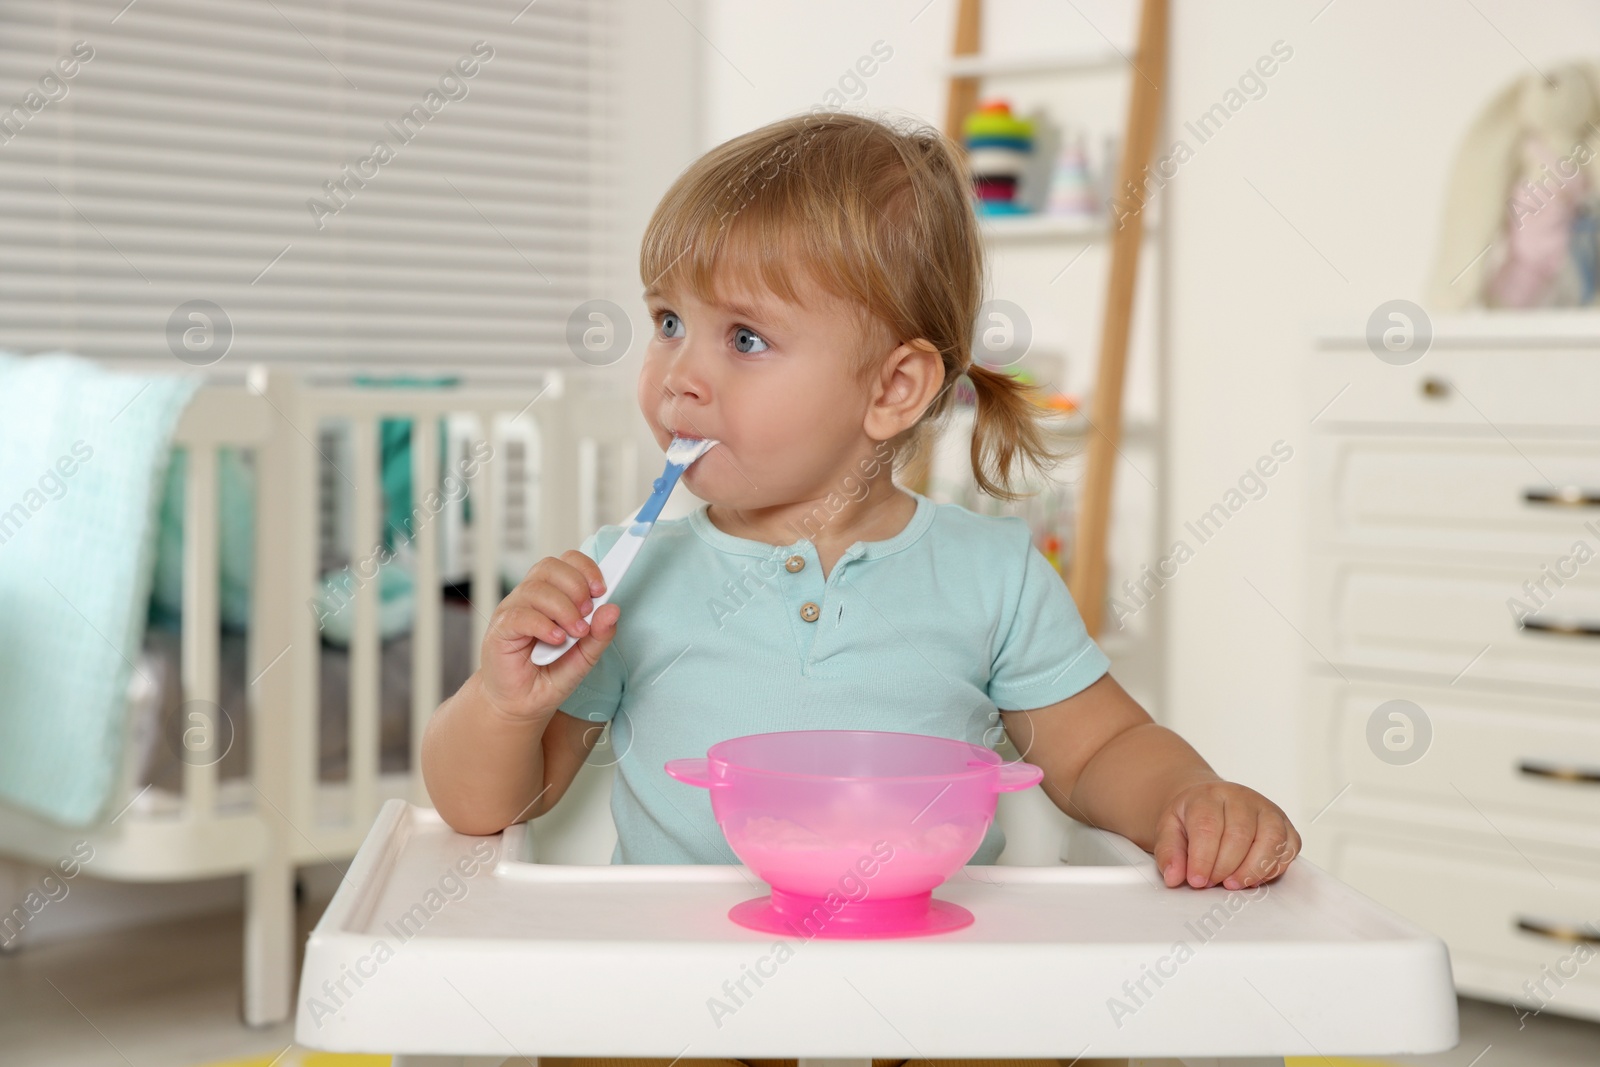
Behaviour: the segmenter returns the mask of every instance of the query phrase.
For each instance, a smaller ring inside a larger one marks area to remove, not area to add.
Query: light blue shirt
[[[824,578],[815,546],[805,538],[781,547],[729,535],[711,523],[704,504],[685,517],[659,521],[611,599],[622,608],[616,638],[561,709],[575,718],[610,723],[617,760],[611,807],[619,838],[611,863],[739,863],[713,817],[707,790],[674,780],[662,768],[670,758],[704,757],[712,744],[745,734],[808,729],[859,729],[910,732],[959,739],[994,748],[1003,736],[998,711],[1043,708],[1082,690],[1107,672],[1109,661],[1087,632],[1061,577],[1035,547],[1023,518],[984,516],[913,493],[917,510],[903,531],[885,540],[853,543]],[[625,528],[608,524],[586,539],[580,550],[598,560]],[[995,863],[1006,840],[993,824],[970,863]]]

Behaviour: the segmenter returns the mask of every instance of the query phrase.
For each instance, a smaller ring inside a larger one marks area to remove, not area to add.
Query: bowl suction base
[[[942,933],[972,925],[975,916],[963,906],[934,898],[931,892],[894,900],[864,900],[847,903],[836,911],[827,906],[825,899],[801,896],[774,889],[770,895],[744,901],[729,910],[728,917],[739,925],[756,930],[801,938],[858,939],[911,937]]]

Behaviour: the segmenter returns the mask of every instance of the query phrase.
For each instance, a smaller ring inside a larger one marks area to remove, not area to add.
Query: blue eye
[[[683,336],[683,321],[674,313],[669,311],[661,314],[658,321],[658,328],[663,338],[673,338]]]
[[[767,350],[768,345],[759,335],[747,328],[740,327],[735,331],[734,340],[734,347],[743,354],[754,354]],[[746,347],[751,345],[759,345],[759,348]]]

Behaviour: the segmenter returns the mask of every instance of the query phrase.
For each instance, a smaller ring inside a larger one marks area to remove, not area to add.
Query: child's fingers
[[[547,615],[526,604],[503,606],[492,618],[488,633],[507,650],[518,651],[529,647],[536,641],[559,643],[565,640],[566,632]]]
[[[1182,884],[1186,876],[1188,844],[1181,819],[1169,812],[1162,819],[1158,827],[1153,850],[1154,859],[1166,885],[1170,888]]]
[[[1299,836],[1288,823],[1287,819],[1275,812],[1263,812],[1260,816],[1256,838],[1245,860],[1224,879],[1224,886],[1230,889],[1247,888],[1277,878],[1299,852]]]
[[[531,583],[522,591],[518,602],[520,606],[531,607],[553,621],[574,637],[581,637],[588,631],[588,624],[583,618],[593,607],[592,599],[585,593],[574,599],[562,589],[543,583]]]
[[[1225,823],[1219,844],[1217,856],[1210,871],[1208,885],[1222,881],[1244,863],[1257,837],[1259,817],[1259,809],[1253,805],[1239,802],[1237,798],[1231,806],[1224,800]]]
[[[576,604],[580,604],[593,596],[591,580],[598,577],[598,568],[580,552],[570,551],[560,558],[547,557],[539,561],[512,594],[532,593],[542,588],[555,588]],[[585,566],[593,571],[593,576],[585,572]]]
[[[1222,831],[1225,824],[1225,812],[1221,798],[1201,792],[1190,798],[1183,807],[1183,822],[1188,843],[1187,866],[1187,880],[1192,887],[1202,888],[1208,885],[1220,845]]]
[[[1274,851],[1283,847],[1284,843],[1281,839],[1273,842],[1264,834],[1254,844],[1244,860],[1224,877],[1223,886],[1231,890],[1244,889],[1268,880],[1276,874],[1277,860],[1274,855]]]
[[[558,702],[567,698],[596,664],[614,636],[620,612],[620,606],[608,603],[595,611],[593,628],[554,662],[544,668],[536,678],[536,684],[547,688],[550,696]]]
[[[605,592],[605,585],[603,575],[599,566],[592,558],[577,550],[568,550],[559,557],[580,573],[587,587],[588,595],[598,596]]]

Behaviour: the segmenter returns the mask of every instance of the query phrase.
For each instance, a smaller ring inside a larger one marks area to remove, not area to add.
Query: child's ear
[[[915,424],[944,385],[943,357],[931,342],[919,338],[899,345],[883,360],[870,383],[872,391],[864,427],[865,432],[874,440],[889,440]]]

